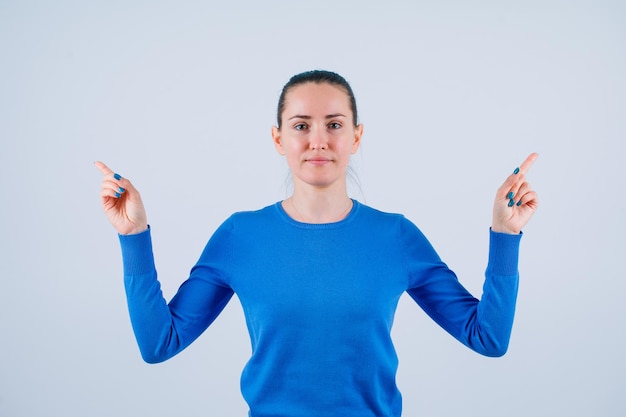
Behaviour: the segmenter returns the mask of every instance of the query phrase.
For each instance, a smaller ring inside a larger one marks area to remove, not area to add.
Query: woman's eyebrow
[[[298,119],[303,119],[308,120],[312,118],[311,116],[305,115],[295,115],[291,117],[287,120]],[[339,117],[348,117],[343,114],[339,113],[334,113],[336,114],[330,114],[324,117],[327,119]]]
[[[311,119],[311,116],[303,115],[295,115],[291,117],[287,120],[298,119]]]

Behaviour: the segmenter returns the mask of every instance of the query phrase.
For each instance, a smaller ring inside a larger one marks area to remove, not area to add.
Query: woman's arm
[[[164,299],[158,279],[153,254],[150,230],[148,226],[146,212],[139,193],[130,181],[113,172],[104,163],[96,162],[96,166],[104,176],[100,195],[103,208],[110,222],[118,232],[122,250],[125,286],[129,311],[133,328],[143,359],[150,363],[162,362],[175,355],[186,347],[204,331],[223,309],[233,295],[231,288],[216,284],[205,274],[200,274],[192,280],[186,281],[169,304]]]
[[[486,269],[482,295],[480,300],[471,295],[461,284],[455,275],[441,260],[427,241],[421,247],[417,246],[411,250],[413,244],[409,243],[405,245],[410,251],[410,258],[415,260],[412,270],[419,273],[408,293],[439,325],[464,344],[477,352],[487,356],[501,356],[507,351],[514,317],[519,278],[518,269],[518,258],[522,227],[527,224],[537,207],[537,195],[526,181],[525,176],[538,154],[531,154],[520,167],[515,169],[498,190],[495,199],[492,226],[490,232],[488,265]]]
[[[122,249],[124,269],[124,283],[132,326],[142,357],[147,363],[158,363],[171,358],[189,345],[208,327],[224,308],[233,295],[233,291],[228,287],[219,285],[213,282],[208,272],[197,273],[183,283],[169,304],[164,299],[158,279],[153,256],[150,229],[140,234],[119,236]]]

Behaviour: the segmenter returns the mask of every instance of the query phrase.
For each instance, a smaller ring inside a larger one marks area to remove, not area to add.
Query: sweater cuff
[[[155,270],[154,258],[152,248],[150,228],[145,231],[137,234],[127,235],[118,234],[121,246],[124,272],[124,275],[139,275],[151,272]]]
[[[522,233],[515,235],[493,232],[490,228],[489,257],[487,271],[493,274],[498,275],[512,276],[518,274],[518,267],[519,249]]]

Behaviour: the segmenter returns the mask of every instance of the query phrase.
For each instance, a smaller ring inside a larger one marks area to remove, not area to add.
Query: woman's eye
[[[328,125],[328,127],[331,129],[337,129],[341,128],[341,124],[337,122],[333,122]]]
[[[293,127],[297,130],[305,130],[307,128],[306,124],[302,123],[296,125]]]

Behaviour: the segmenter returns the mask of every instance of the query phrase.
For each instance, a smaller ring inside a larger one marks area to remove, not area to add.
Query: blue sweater
[[[150,232],[129,236],[120,236],[124,264],[125,284],[132,324],[143,358],[148,362],[164,361],[184,349],[206,329],[236,292],[242,304],[252,344],[252,355],[241,376],[241,388],[252,417],[401,416],[401,397],[395,382],[398,361],[390,335],[395,310],[400,296],[406,291],[433,320],[466,346],[484,355],[499,356],[506,352],[512,326],[518,283],[517,261],[520,237],[490,232],[490,251],[482,298],[480,302],[461,285],[454,274],[440,259],[420,230],[402,215],[384,213],[355,201],[352,210],[344,220],[329,224],[304,224],[291,219],[278,202],[259,211],[236,213],[225,221],[212,236],[189,276],[169,304],[163,299],[153,259]]]

